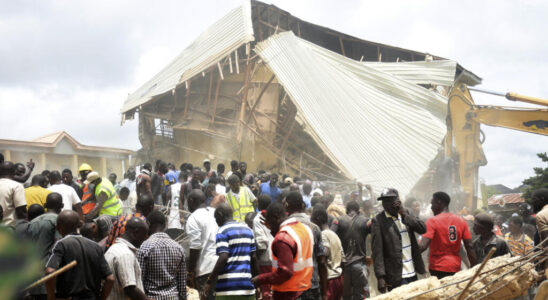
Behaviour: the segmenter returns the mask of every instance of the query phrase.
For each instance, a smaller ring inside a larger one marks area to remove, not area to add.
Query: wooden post
[[[11,151],[6,149],[7,150],[3,150],[4,160],[7,161],[11,161]]]
[[[213,72],[211,69],[210,74],[210,79],[208,93],[207,110],[207,114],[210,115],[210,103],[212,90],[213,78]]]
[[[243,92],[241,105],[239,119],[239,124],[237,132],[237,138],[238,142],[241,142],[242,140],[243,124],[245,112],[245,107],[247,99],[249,88],[249,78],[251,66],[251,64],[249,64],[249,54],[247,58],[247,63],[245,77],[244,88]],[[240,151],[241,153],[241,148]]]
[[[342,37],[339,37],[340,46],[342,55],[345,56],[346,56],[344,46]]]
[[[72,155],[71,169],[73,170],[74,174],[78,174],[78,156],[79,155],[76,154]]]
[[[215,118],[217,105],[218,99],[221,83],[221,79],[219,76],[217,83],[215,94],[214,104],[212,117],[211,121],[212,125],[215,121]]]
[[[184,110],[183,119],[185,119],[187,115],[189,105],[190,89],[191,83],[189,79],[187,82],[186,89],[185,106]]]

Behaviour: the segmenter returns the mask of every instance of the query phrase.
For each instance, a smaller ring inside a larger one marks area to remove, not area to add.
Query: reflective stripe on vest
[[[110,181],[103,177],[101,183],[97,185],[95,192],[95,196],[97,199],[101,192],[105,192],[108,198],[103,205],[98,215],[120,216],[122,207],[121,203],[117,197],[115,189]]]
[[[91,212],[95,206],[97,202],[92,201],[92,192],[89,188],[89,184],[85,184],[82,189],[83,193],[82,200],[82,206],[83,214],[87,214]]]
[[[273,290],[282,292],[293,291],[307,291],[311,286],[311,281],[313,270],[313,261],[312,257],[314,241],[313,235],[311,229],[307,226],[299,222],[296,222],[296,219],[288,219],[280,229],[280,231],[285,232],[294,240],[297,246],[297,252],[293,262],[293,269],[294,273],[290,279],[278,285],[272,285]],[[272,254],[272,265],[274,270],[277,269],[278,264],[276,255]]]
[[[233,220],[240,222],[244,222],[246,214],[255,210],[252,203],[248,200],[250,199],[249,195],[250,191],[245,187],[240,187],[240,196],[238,200],[235,195],[231,191],[227,193],[228,202],[233,210]]]

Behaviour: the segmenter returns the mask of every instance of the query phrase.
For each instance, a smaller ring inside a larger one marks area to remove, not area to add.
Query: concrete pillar
[[[78,160],[78,156],[79,155],[75,154],[71,156],[73,157],[72,158],[71,167],[73,174],[78,174],[78,167],[79,169]]]
[[[11,151],[6,149],[7,150],[3,150],[4,160],[7,161],[11,161]]]
[[[107,170],[107,161],[105,157],[101,157],[100,160],[100,174],[98,174],[102,177],[108,177]]]
[[[46,170],[46,153],[40,153],[39,155],[39,159],[38,166],[40,171]]]

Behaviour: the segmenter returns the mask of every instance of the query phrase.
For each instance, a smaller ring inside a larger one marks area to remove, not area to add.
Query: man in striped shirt
[[[372,237],[372,254],[374,262],[374,268],[375,274],[378,280],[378,290],[382,293],[417,280],[417,274],[425,274],[425,268],[419,247],[415,237],[415,233],[422,234],[426,233],[426,227],[425,223],[414,216],[404,209],[399,198],[399,194],[397,190],[391,188],[384,190],[378,200],[382,202],[384,211],[378,214],[372,221],[371,227]]]
[[[228,204],[224,203],[216,208],[214,215],[219,228],[216,238],[218,259],[213,270],[210,275],[201,296],[202,300],[208,294],[211,287],[211,282],[217,281],[215,289],[216,293],[216,299],[255,299],[255,287],[251,282],[252,274],[258,274],[258,267],[256,263],[255,254],[256,248],[253,233],[244,223],[240,223],[233,221],[233,212]]]
[[[522,227],[524,222],[520,216],[512,216],[509,221],[509,228],[510,232],[506,233],[505,238],[508,245],[513,256],[523,256],[533,248],[533,241],[527,235],[523,233]]]

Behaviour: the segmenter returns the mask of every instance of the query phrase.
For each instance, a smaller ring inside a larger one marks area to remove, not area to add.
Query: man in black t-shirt
[[[76,212],[69,210],[65,210],[60,213],[57,218],[57,228],[63,238],[56,242],[52,249],[52,254],[46,264],[46,274],[49,274],[76,260],[77,264],[75,267],[46,282],[48,297],[55,298],[90,299],[105,299],[111,291],[114,282],[114,278],[110,269],[106,261],[101,248],[98,244],[80,235],[77,230],[79,225],[80,219]],[[101,290],[101,280],[105,280],[104,285]]]

